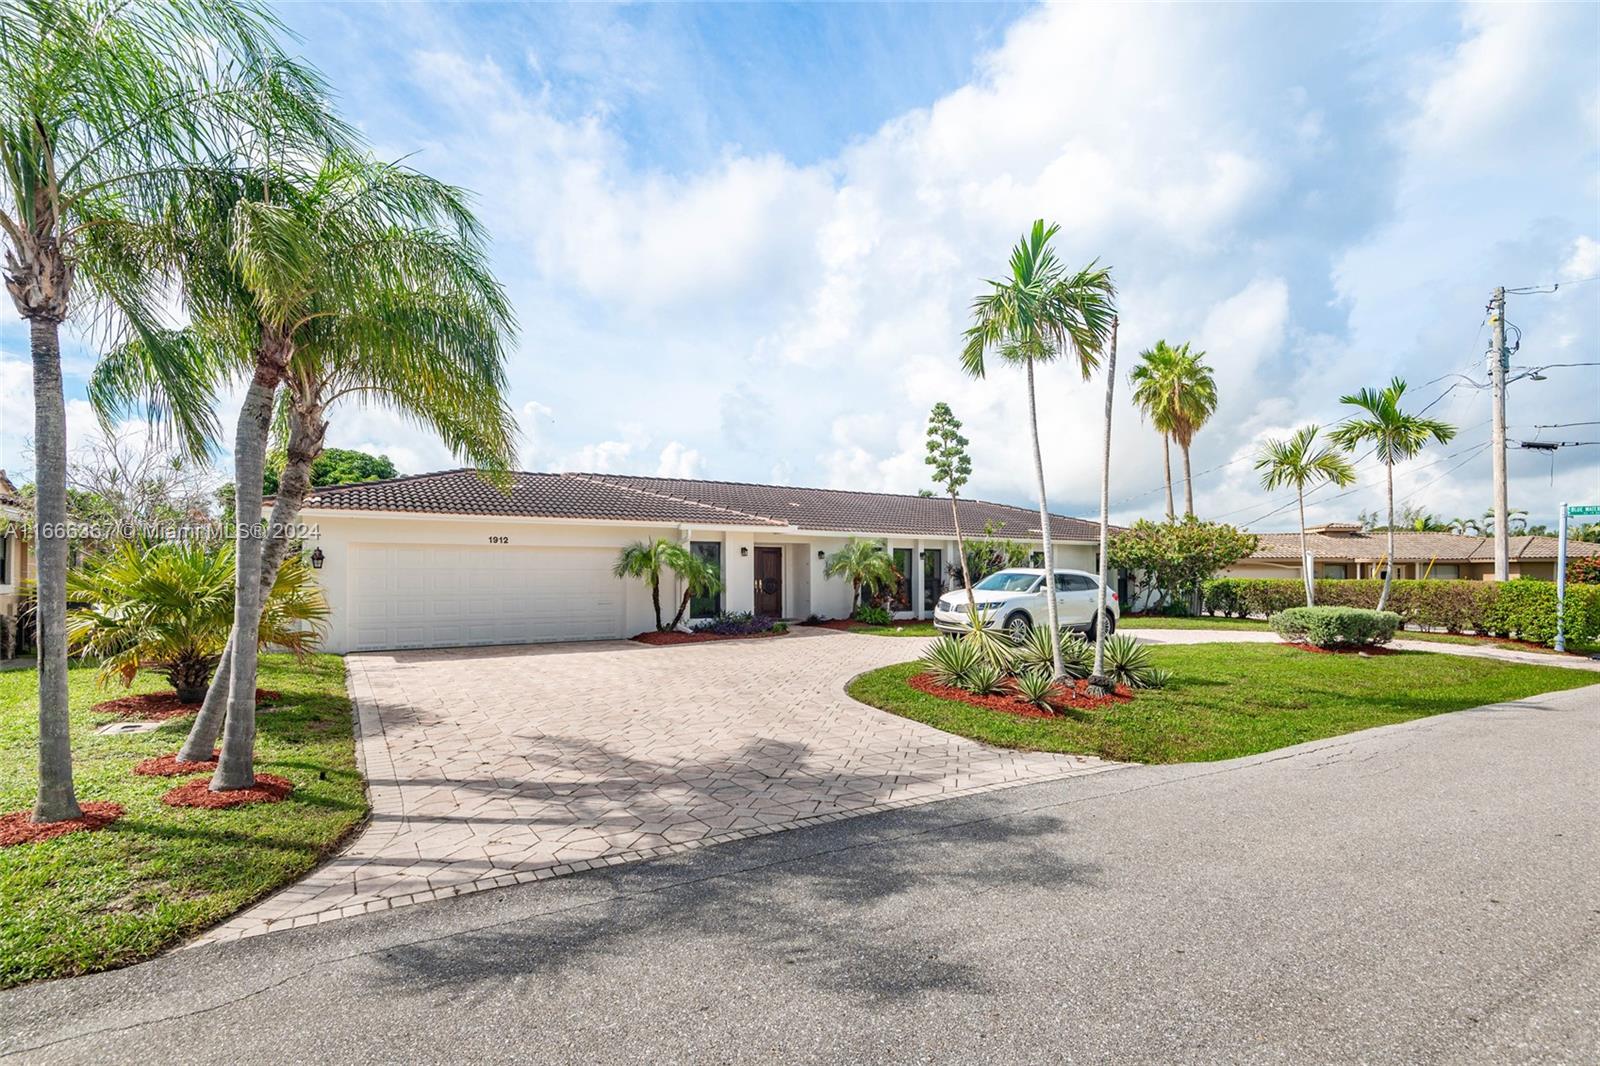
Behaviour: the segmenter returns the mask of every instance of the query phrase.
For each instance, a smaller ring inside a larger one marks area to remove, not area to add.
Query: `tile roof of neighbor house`
[[[1478,537],[1436,532],[1429,533],[1396,531],[1395,536],[1395,556],[1401,562],[1492,562],[1494,557],[1493,537]],[[1387,553],[1387,534],[1383,532],[1363,532],[1331,535],[1307,532],[1307,550],[1317,559],[1350,559],[1358,561],[1380,561]],[[1556,560],[1559,542],[1553,537],[1521,535],[1509,537],[1509,559],[1514,560]],[[1258,550],[1249,558],[1261,560],[1298,560],[1300,551],[1298,533],[1260,533]],[[1600,545],[1569,540],[1568,556],[1600,556]]]
[[[26,503],[15,486],[7,476],[6,471],[0,468],[0,505],[19,508],[25,507]]]
[[[830,532],[950,536],[955,533],[948,498],[696,480],[581,473],[512,473],[509,495],[488,482],[472,469],[456,470],[316,489],[306,498],[307,509],[322,509],[665,522],[689,525],[742,525],[762,527],[795,527]],[[990,522],[1000,527],[1001,535],[1025,538],[1038,535],[1038,512],[1002,504],[962,499],[959,507],[963,533],[980,533]],[[1075,518],[1052,515],[1053,531],[1063,540],[1091,540],[1098,536],[1098,525]]]

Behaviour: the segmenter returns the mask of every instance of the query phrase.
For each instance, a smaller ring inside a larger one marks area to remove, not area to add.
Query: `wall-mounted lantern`
[[[325,560],[325,555],[319,546],[311,552],[310,560],[312,568],[317,570],[321,569]]]
[[[741,557],[748,557],[749,553],[749,548],[746,546],[741,546],[740,551]]]
[[[825,550],[818,550],[817,555],[818,560],[824,560],[826,556]]]

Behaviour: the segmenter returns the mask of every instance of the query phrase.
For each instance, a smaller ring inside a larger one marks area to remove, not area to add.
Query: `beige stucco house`
[[[786,618],[845,617],[851,609],[849,583],[823,575],[825,557],[855,536],[885,540],[905,580],[893,599],[899,617],[928,617],[958,556],[948,498],[606,474],[514,472],[507,492],[491,485],[473,470],[453,470],[388,480],[312,490],[301,519],[311,529],[304,540],[333,613],[325,647],[337,651],[618,638],[654,628],[650,594],[641,582],[611,575],[619,549],[630,542],[664,536],[679,540],[720,568],[725,591],[694,603],[693,616],[746,610]],[[970,536],[993,523],[1007,539],[1038,539],[1038,512],[979,500],[960,501],[961,527]],[[1092,570],[1096,564],[1097,525],[1058,515],[1052,520],[1058,567]],[[670,617],[682,590],[663,586],[664,615]]]
[[[1465,536],[1450,533],[1395,532],[1395,579],[1435,579],[1492,580],[1494,575],[1494,538]],[[1355,523],[1331,523],[1307,528],[1307,549],[1313,561],[1316,579],[1381,578],[1387,556],[1387,533],[1366,531]],[[1301,578],[1299,534],[1294,532],[1260,533],[1257,552],[1224,571],[1224,576],[1258,578]],[[1510,576],[1554,580],[1558,550],[1556,537],[1521,535],[1509,539]],[[1569,556],[1600,556],[1600,545],[1569,541]]]
[[[33,558],[29,543],[22,535],[22,530],[31,516],[31,510],[4,471],[0,469],[0,614],[14,619],[17,610],[19,588],[23,582],[34,580]]]

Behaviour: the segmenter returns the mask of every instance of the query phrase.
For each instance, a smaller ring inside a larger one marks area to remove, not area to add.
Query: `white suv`
[[[973,596],[987,628],[1003,628],[1016,637],[1021,637],[1034,627],[1049,625],[1044,587],[1046,572],[1042,569],[1008,568],[987,576],[974,585]],[[1097,576],[1082,571],[1057,569],[1055,573],[1058,620],[1063,628],[1074,628],[1090,634],[1094,633],[1099,584]],[[968,620],[969,604],[965,589],[945,592],[936,605],[934,619],[936,628],[944,632],[962,632],[970,628]],[[1104,616],[1107,635],[1114,632],[1120,612],[1117,593],[1108,589]]]

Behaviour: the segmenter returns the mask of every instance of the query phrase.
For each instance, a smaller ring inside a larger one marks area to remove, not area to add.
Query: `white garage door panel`
[[[404,546],[353,546],[350,565],[351,647],[357,650],[619,638],[624,635],[624,584],[610,573],[614,552],[608,549],[562,548],[471,547],[408,545]]]

